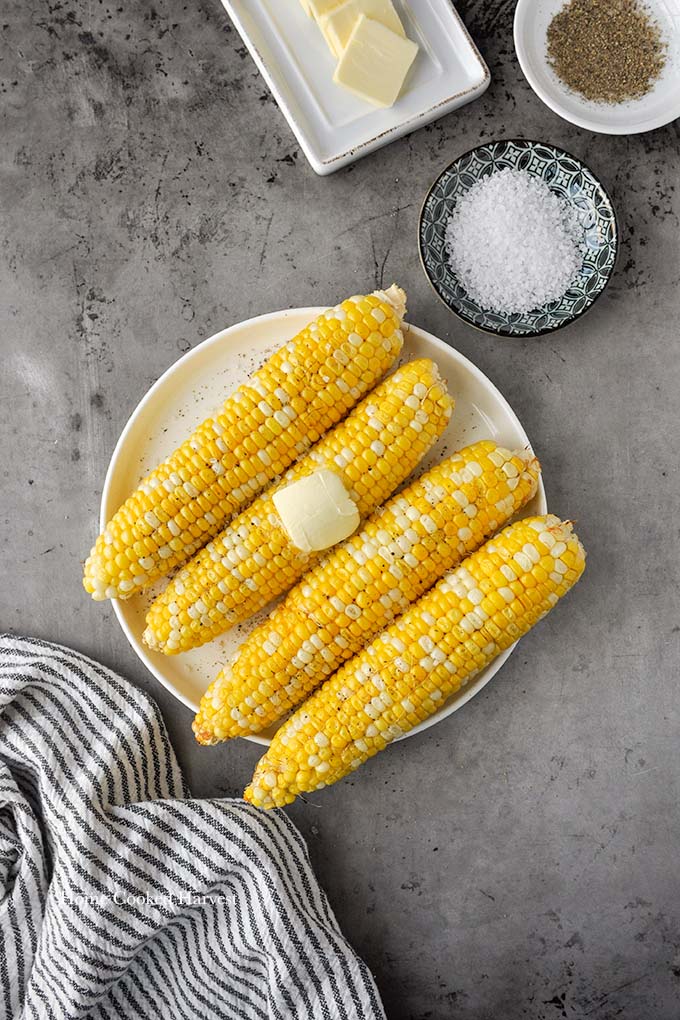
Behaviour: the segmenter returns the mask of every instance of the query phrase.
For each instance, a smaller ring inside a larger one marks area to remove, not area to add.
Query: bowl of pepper
[[[439,175],[424,200],[419,223],[419,249],[423,268],[437,295],[457,316],[478,329],[504,337],[534,337],[554,332],[583,315],[603,292],[615,267],[618,244],[617,219],[609,196],[593,172],[577,158],[552,144],[521,139],[491,141],[462,154]]]
[[[591,131],[612,134],[634,134],[658,128],[680,116],[680,0],[518,0],[514,22],[515,48],[522,71],[534,91],[546,105],[565,120]]]

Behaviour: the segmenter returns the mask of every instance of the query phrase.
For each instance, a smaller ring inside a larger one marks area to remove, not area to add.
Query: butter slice
[[[405,37],[405,31],[391,0],[346,0],[339,6],[319,18],[318,24],[333,54],[340,59],[357,21],[362,14],[379,22],[400,36]]]
[[[294,546],[305,552],[315,552],[324,550],[349,537],[356,529],[360,521],[360,516],[356,505],[348,494],[340,477],[330,469],[321,469],[282,488],[273,494],[272,499],[283,526]]]
[[[322,17],[330,12],[341,4],[344,0],[307,0],[303,0],[303,5],[306,5],[314,18],[318,21]]]
[[[376,20],[360,15],[335,70],[334,81],[350,90],[361,98],[380,107],[391,107],[397,99],[409,69],[419,49],[414,42],[395,33]]]

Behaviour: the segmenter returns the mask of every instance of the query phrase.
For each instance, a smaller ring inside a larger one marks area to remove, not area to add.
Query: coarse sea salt
[[[582,266],[585,243],[585,232],[578,211],[566,201],[553,193],[546,182],[523,171],[504,169],[476,182],[458,202],[446,226],[446,245],[450,266],[469,297],[484,309],[501,313],[529,312],[562,297]]]

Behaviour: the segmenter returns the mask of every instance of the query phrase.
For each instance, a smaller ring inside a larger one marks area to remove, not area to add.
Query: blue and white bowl
[[[422,206],[419,227],[419,250],[424,270],[438,296],[460,318],[481,330],[505,337],[535,337],[549,333],[568,324],[586,312],[605,288],[612,274],[617,257],[618,233],[615,213],[608,194],[590,169],[574,156],[548,143],[514,139],[486,143],[462,155],[446,168],[432,186]],[[503,169],[521,170],[545,181],[553,192],[577,208],[585,230],[586,251],[580,271],[573,283],[561,298],[528,312],[516,313],[501,313],[485,310],[466,293],[449,264],[446,243],[446,226],[458,200],[478,181]]]

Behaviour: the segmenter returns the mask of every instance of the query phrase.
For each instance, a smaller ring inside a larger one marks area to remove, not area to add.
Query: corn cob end
[[[513,452],[518,458],[524,462],[526,471],[533,479],[533,490],[530,498],[533,498],[538,488],[538,483],[541,472],[541,465],[539,460],[535,454],[529,447],[523,450],[514,450]],[[567,524],[572,522],[564,522]]]
[[[107,597],[106,593],[108,586],[103,570],[98,569],[99,564],[99,560],[96,547],[93,547],[84,564],[82,581],[83,587],[87,593],[91,596],[94,601],[105,601]]]
[[[266,756],[257,765],[251,782],[244,791],[243,799],[256,807],[267,810],[275,808],[280,808],[294,802],[298,794],[305,792],[296,784],[296,768]],[[317,784],[316,789],[323,788],[324,782]]]
[[[256,807],[267,810],[285,806],[295,801],[296,795],[287,790],[281,791],[281,795],[276,797],[272,796],[265,785],[266,782],[272,782],[275,788],[277,781],[277,774],[272,771],[268,771],[262,775],[256,773],[251,784],[244,790],[243,799]]]
[[[226,740],[257,733],[270,724],[269,719],[260,720],[260,716],[265,714],[265,698],[261,691],[256,691],[252,699],[252,708],[249,715],[244,714],[244,707],[241,703],[238,687],[233,691],[234,684],[231,664],[226,664],[201,698],[198,711],[192,723],[192,727],[197,743],[206,746],[212,746]]]
[[[374,292],[375,296],[391,305],[400,320],[405,316],[407,310],[406,305],[406,294],[404,290],[393,282],[386,290],[379,289]]]
[[[218,742],[214,732],[214,728],[212,724],[210,706],[212,699],[215,682],[212,682],[207,689],[201,699],[199,709],[192,722],[192,729],[197,743],[204,746],[210,746]]]
[[[147,625],[142,635],[142,641],[150,650],[155,651],[163,650],[168,654],[172,654],[172,651],[164,649],[158,641],[152,628]]]

